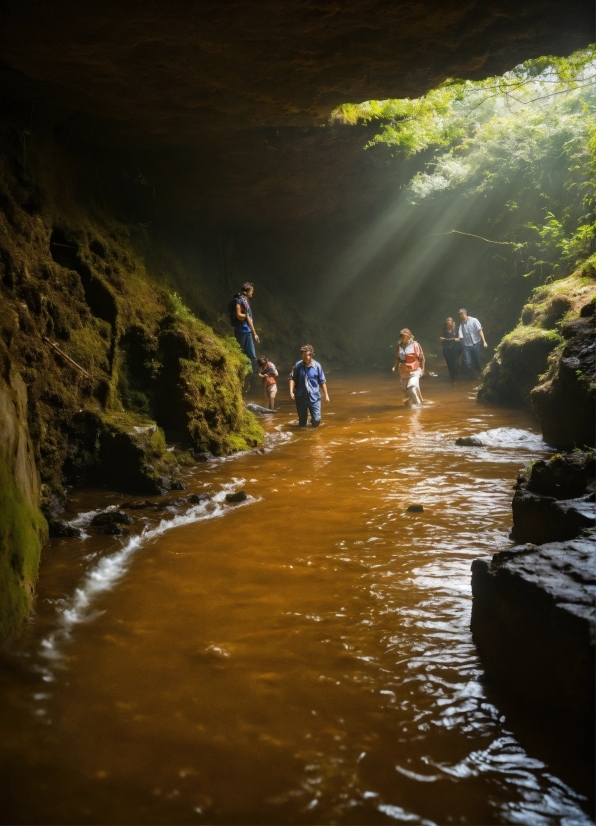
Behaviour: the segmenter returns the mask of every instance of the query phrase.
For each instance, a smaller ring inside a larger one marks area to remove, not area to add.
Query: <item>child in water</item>
[[[275,409],[275,399],[277,392],[277,386],[276,379],[278,372],[274,364],[265,357],[262,356],[257,359],[259,370],[258,374],[263,383],[263,391],[268,403],[268,408],[272,410]]]

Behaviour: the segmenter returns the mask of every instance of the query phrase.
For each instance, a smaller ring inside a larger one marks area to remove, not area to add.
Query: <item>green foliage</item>
[[[549,107],[558,96],[584,89],[592,90],[596,82],[596,47],[592,46],[575,53],[568,58],[544,57],[523,63],[501,77],[492,77],[479,81],[446,80],[440,86],[418,99],[390,99],[383,101],[368,101],[361,104],[343,104],[331,114],[333,120],[348,123],[379,121],[382,129],[371,143],[385,143],[399,148],[407,155],[418,153],[432,146],[449,146],[461,139],[473,139],[477,130],[490,119],[517,115],[533,104],[538,104],[538,108]]]
[[[381,130],[367,147],[385,143],[407,157],[426,151],[429,158],[425,169],[414,175],[406,190],[413,205],[438,198],[495,199],[489,239],[518,252],[525,275],[536,275],[542,280],[551,275],[559,278],[596,249],[596,47],[592,46],[565,58],[545,57],[526,62],[500,77],[477,81],[448,80],[419,99],[371,101],[359,105],[347,104],[335,111],[334,118],[345,123],[378,122]]]
[[[177,319],[181,321],[199,325],[206,328],[207,326],[202,323],[192,312],[184,302],[180,295],[174,291],[168,291],[166,294],[166,305],[170,313]]]

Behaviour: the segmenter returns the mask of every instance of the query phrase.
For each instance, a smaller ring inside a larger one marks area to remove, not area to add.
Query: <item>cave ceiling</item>
[[[406,0],[201,0],[136,1],[128,0],[5,0],[0,11],[0,92],[32,103],[32,111],[53,110],[64,141],[92,144],[137,160],[154,182],[162,206],[188,220],[216,220],[265,226],[295,221],[348,220],[386,196],[399,174],[388,167],[386,154],[360,150],[371,136],[364,127],[329,127],[329,114],[340,102],[420,95],[447,77],[479,78],[502,72],[524,60],[544,54],[567,54],[593,40],[593,4],[584,0]]]

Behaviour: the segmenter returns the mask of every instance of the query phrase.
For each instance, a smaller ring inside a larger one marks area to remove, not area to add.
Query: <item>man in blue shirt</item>
[[[256,332],[253,322],[250,301],[254,293],[254,286],[251,282],[246,282],[242,285],[241,293],[235,295],[235,301],[234,334],[243,352],[251,361],[253,368],[253,373],[257,372],[256,354],[254,341],[259,342],[259,338]]]
[[[312,427],[318,427],[321,420],[321,387],[325,394],[326,401],[330,402],[325,376],[321,365],[313,359],[315,349],[308,343],[301,348],[302,359],[296,363],[291,371],[289,385],[291,398],[295,399],[299,420],[299,426],[304,428],[307,424],[308,411],[310,411]]]
[[[466,364],[470,377],[472,377],[474,367],[480,375],[482,371],[481,355],[483,347],[487,348],[487,343],[485,339],[481,324],[476,318],[468,316],[467,310],[463,308],[459,310],[460,321],[457,340],[463,344],[463,351]]]

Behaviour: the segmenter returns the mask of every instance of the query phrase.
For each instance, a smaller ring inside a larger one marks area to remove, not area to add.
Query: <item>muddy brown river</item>
[[[291,404],[266,422],[267,451],[197,466],[188,476],[188,491],[170,494],[170,508],[130,511],[135,521],[128,538],[97,536],[87,527],[93,512],[133,498],[102,491],[73,492],[66,517],[84,528],[86,539],[54,539],[44,551],[35,616],[3,661],[1,689],[1,815],[3,823],[246,824],[292,823],[547,824],[574,826],[592,822],[578,784],[562,779],[527,739],[523,743],[485,682],[469,629],[471,604],[470,563],[509,545],[512,485],[519,470],[546,451],[538,438],[515,446],[457,447],[455,437],[502,426],[537,431],[529,413],[479,406],[470,384],[428,378],[422,386],[429,403],[417,410],[403,409],[395,379],[388,374],[328,375],[331,398],[319,430],[298,431]],[[225,493],[244,488],[250,497],[239,506],[225,503]],[[210,502],[192,504],[182,499],[195,491],[211,494]],[[423,504],[423,513],[406,512],[409,504]]]

